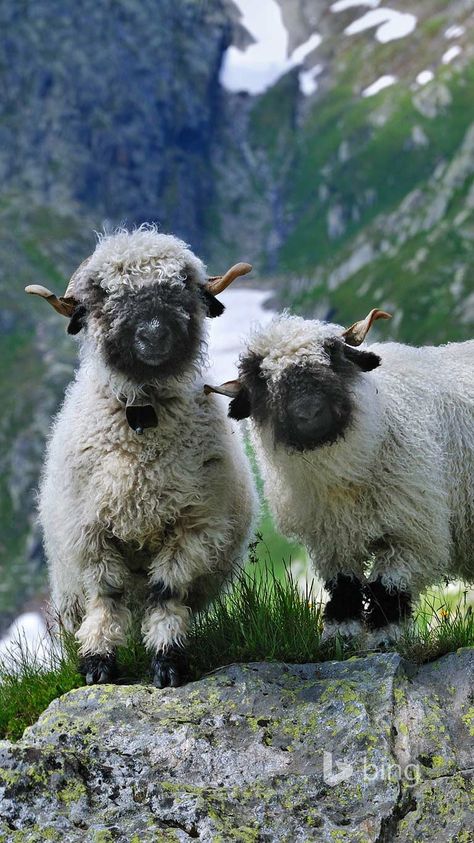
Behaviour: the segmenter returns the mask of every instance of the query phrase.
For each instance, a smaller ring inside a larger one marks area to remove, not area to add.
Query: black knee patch
[[[366,618],[368,624],[371,629],[377,629],[385,626],[391,623],[399,623],[410,617],[412,609],[412,604],[410,592],[396,589],[389,590],[381,583],[381,578],[377,578],[374,582],[367,584],[366,591],[368,606]]]
[[[162,603],[168,600],[179,598],[177,592],[168,586],[161,580],[160,580],[150,586],[150,600],[151,604],[155,604]]]
[[[361,582],[355,577],[339,573],[336,577],[326,582],[325,585],[330,594],[330,599],[326,605],[324,615],[326,621],[342,622],[348,620],[357,620],[361,619],[363,610],[363,587]]]

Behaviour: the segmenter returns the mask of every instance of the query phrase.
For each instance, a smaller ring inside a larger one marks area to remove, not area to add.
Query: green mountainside
[[[43,579],[41,544],[39,532],[34,522],[35,490],[47,432],[65,386],[72,376],[77,349],[65,332],[65,324],[54,313],[23,293],[26,282],[41,282],[62,292],[65,278],[71,269],[92,246],[94,238],[89,227],[82,229],[78,219],[60,214],[47,207],[24,207],[15,199],[3,199],[0,209],[0,238],[2,307],[0,313],[0,358],[2,362],[0,386],[0,555],[2,576],[0,582],[0,622],[6,623],[15,613],[19,599],[33,595]]]
[[[390,308],[395,316],[383,333],[414,344],[471,338],[474,324],[473,224],[474,196],[474,3],[439,2],[391,4],[393,8],[418,14],[418,26],[409,37],[379,45],[370,31],[350,38],[339,29],[329,31],[310,62],[324,65],[319,90],[309,99],[299,94],[298,69],[287,74],[259,98],[233,94],[234,109],[240,106],[240,117],[227,132],[226,156],[217,182],[222,186],[219,236],[226,250],[236,256],[244,251],[277,286],[276,306],[284,305],[303,314],[350,323],[374,306]],[[397,75],[397,83],[368,98],[360,94],[369,84],[387,73]],[[318,24],[344,25],[356,15],[354,10],[327,19],[327,3]],[[463,48],[453,64],[444,65],[441,57],[454,42]],[[465,31],[455,42],[445,39],[446,30],[455,23]],[[415,81],[419,73],[429,68],[434,79],[423,87]],[[240,176],[232,197],[233,161]],[[300,1],[303,10],[311,4]]]
[[[65,6],[58,0],[17,3],[6,0],[0,10],[5,53],[0,65],[0,174],[3,182],[0,203],[0,348],[3,362],[0,378],[0,630],[29,594],[34,594],[42,577],[39,535],[33,524],[34,494],[46,432],[74,366],[75,347],[55,313],[23,294],[25,283],[44,283],[60,294],[72,270],[93,249],[95,228],[151,220],[187,239],[216,272],[238,259],[254,262],[256,281],[272,291],[272,305],[349,324],[377,305],[395,314],[378,333],[416,344],[471,338],[474,320],[474,0],[393,1],[389,8],[417,15],[417,26],[409,36],[381,44],[373,28],[349,37],[343,30],[367,9],[349,9],[336,15],[323,0],[279,0],[293,50],[317,30],[323,41],[304,61],[305,71],[320,65],[317,90],[309,96],[301,94],[298,67],[288,72],[263,94],[229,93],[219,83],[219,70],[228,45],[250,43],[233,0],[126,0],[100,5],[88,0]],[[398,81],[371,97],[361,93],[383,74],[393,74]],[[448,65],[441,58],[454,43],[461,50]],[[426,69],[432,72],[433,80],[422,86],[415,80]],[[447,40],[446,29],[455,25],[461,29],[455,40]]]

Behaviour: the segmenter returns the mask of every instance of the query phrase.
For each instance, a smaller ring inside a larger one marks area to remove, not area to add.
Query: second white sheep
[[[395,638],[421,590],[448,577],[474,580],[474,341],[422,349],[391,342],[360,346],[374,319],[389,316],[374,309],[365,320],[345,331],[342,326],[283,315],[251,337],[239,367],[239,379],[214,389],[233,398],[228,415],[236,419],[250,417],[251,431],[264,479],[265,492],[280,530],[306,545],[316,569],[325,582],[331,598],[326,607],[326,634],[360,634],[366,621],[375,644]]]

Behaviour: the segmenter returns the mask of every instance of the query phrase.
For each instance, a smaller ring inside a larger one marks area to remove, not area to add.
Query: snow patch
[[[391,75],[384,75],[377,80],[361,92],[363,97],[368,97],[372,96],[376,94],[380,91],[396,83],[397,78]]]
[[[210,358],[213,362],[211,367],[206,372],[206,380],[211,383],[222,383],[237,376],[237,364],[240,353],[244,350],[244,340],[255,323],[264,325],[274,317],[275,313],[271,310],[264,310],[263,304],[271,292],[245,288],[234,288],[226,291],[222,299],[226,306],[226,310],[221,317],[209,321],[209,342]]]
[[[307,56],[323,41],[319,33],[314,33],[289,56],[288,51],[289,36],[282,19],[281,8],[275,0],[233,0],[242,15],[241,22],[253,38],[255,42],[243,50],[231,45],[225,54],[220,74],[220,82],[228,90],[234,92],[244,91],[254,95],[260,94],[276,83],[285,73],[302,63]]]
[[[306,96],[310,96],[317,90],[318,86],[317,78],[321,73],[323,69],[323,65],[319,64],[307,71],[300,71],[299,77],[300,91]]]
[[[460,25],[452,25],[445,31],[444,35],[446,39],[452,39],[460,37],[465,34],[465,27]]]
[[[429,145],[429,140],[425,133],[421,127],[417,125],[412,126],[411,137],[413,144],[417,147],[424,147]]]
[[[368,12],[348,26],[344,31],[346,35],[352,35],[357,34],[373,27],[377,27],[375,38],[380,43],[385,43],[405,37],[413,32],[417,24],[417,17],[409,13],[403,13],[387,8],[380,8]]]
[[[447,50],[442,57],[442,64],[448,64],[454,60],[462,51],[462,47],[455,45]]]
[[[350,8],[364,6],[371,8],[376,8],[380,4],[381,0],[339,0],[332,4],[330,8],[330,12],[336,13],[344,11]]]
[[[416,82],[421,86],[426,85],[434,79],[434,73],[430,70],[424,70],[419,73],[416,78]]]
[[[21,615],[13,622],[5,636],[0,642],[0,664],[13,672],[18,668],[20,659],[22,653],[28,656],[29,660],[40,666],[46,665],[50,662],[52,651],[52,642],[42,616],[35,612],[29,612]]]

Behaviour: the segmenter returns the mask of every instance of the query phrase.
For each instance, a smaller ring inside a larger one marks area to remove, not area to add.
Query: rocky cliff
[[[275,841],[341,843],[440,843],[468,843],[474,832],[474,804],[472,799],[474,743],[474,651],[462,650],[416,670],[395,654],[375,655],[363,659],[298,666],[264,663],[229,667],[179,689],[161,691],[145,686],[81,688],[55,701],[17,744],[0,742],[0,842],[7,843],[42,843],[46,840],[90,843],[154,841]]]

